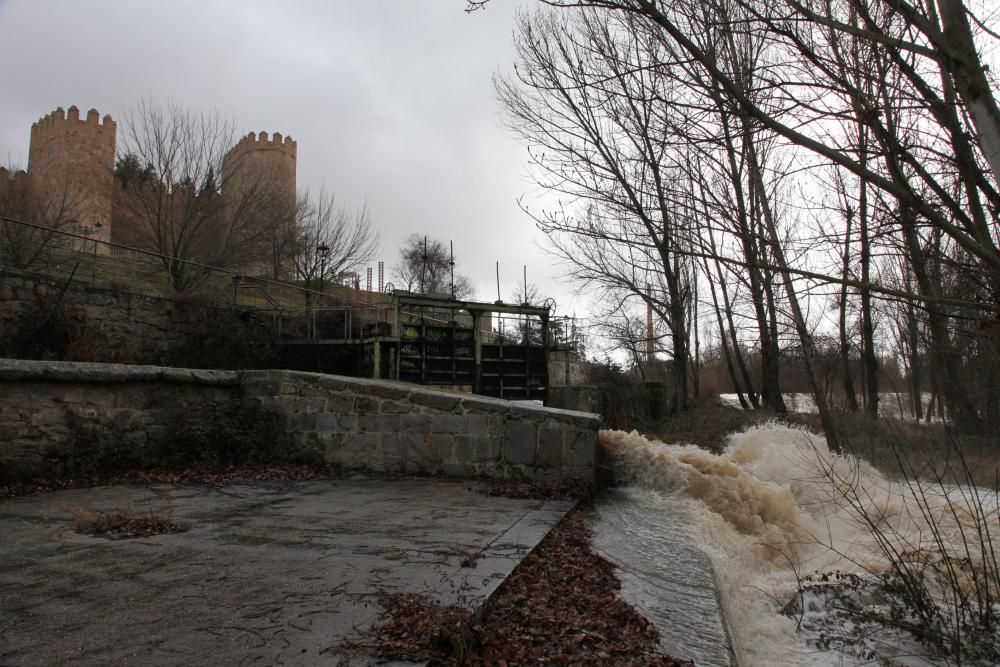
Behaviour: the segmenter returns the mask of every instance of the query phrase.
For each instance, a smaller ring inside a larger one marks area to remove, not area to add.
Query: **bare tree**
[[[379,247],[379,234],[372,221],[366,205],[352,212],[339,205],[332,194],[322,190],[315,197],[307,191],[299,194],[296,209],[294,249],[292,256],[296,278],[305,282],[306,287],[317,290],[319,281],[332,282],[333,278],[347,271],[355,270],[376,257]]]
[[[148,100],[144,100],[123,119],[116,173],[120,187],[117,193],[115,226],[120,240],[160,253],[174,289],[180,291],[193,288],[206,274],[195,266],[182,260],[225,268],[240,269],[249,264],[267,262],[270,238],[268,221],[290,214],[276,198],[267,173],[259,173],[250,178],[241,173],[241,186],[222,196],[225,180],[223,160],[234,144],[237,134],[235,123],[216,112],[197,114],[173,104],[158,107]]]
[[[545,212],[534,219],[548,236],[553,252],[567,264],[573,277],[605,294],[612,315],[618,304],[633,297],[651,307],[669,331],[671,363],[671,410],[685,410],[688,398],[689,325],[688,307],[692,291],[684,248],[689,247],[695,212],[690,205],[690,184],[681,168],[670,117],[664,113],[676,90],[652,67],[661,59],[659,40],[626,17],[616,18],[594,12],[585,12],[569,17],[549,13],[521,17],[515,41],[519,63],[516,80],[497,79],[496,86],[511,127],[531,146],[536,180],[542,187],[572,196],[584,203],[578,210]]]
[[[441,241],[416,234],[410,234],[400,249],[400,259],[392,269],[392,277],[396,288],[424,295],[467,300],[474,298],[475,289],[471,281],[467,276],[454,272],[455,263],[450,246]]]
[[[58,232],[77,232],[75,225],[75,212],[79,207],[79,197],[70,186],[66,173],[61,186],[58,179],[52,179],[51,184],[56,184],[55,188],[46,188],[44,192],[33,186],[29,175],[15,166],[0,169],[0,228],[0,264],[22,269],[33,267],[49,250],[58,245],[73,246]]]
[[[539,318],[524,315],[516,316],[503,316],[504,334],[509,335],[523,344],[539,345],[543,344],[543,327]],[[540,288],[537,284],[520,279],[509,297],[511,303],[539,307],[543,306],[545,301]]]

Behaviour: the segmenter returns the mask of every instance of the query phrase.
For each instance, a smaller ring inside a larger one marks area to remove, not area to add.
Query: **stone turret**
[[[77,106],[71,106],[65,112],[61,106],[32,125],[31,132],[28,169],[31,185],[31,197],[42,221],[59,225],[62,229],[103,241],[110,241],[113,176],[116,141],[116,124],[108,114],[102,120],[96,109],[90,109],[82,120]]]
[[[265,184],[295,202],[297,145],[291,137],[283,137],[281,133],[275,132],[269,140],[268,133],[263,131],[258,134],[251,132],[240,140],[226,155],[223,162],[223,189],[230,192],[230,198],[244,192],[247,188],[258,187]]]
[[[296,197],[296,172],[297,144],[293,139],[275,131],[270,137],[266,131],[255,133],[251,132],[240,140],[226,155],[223,162],[222,193],[225,206],[230,213],[242,209],[253,209],[257,218],[268,227],[267,237],[290,235],[294,228]],[[276,278],[284,278],[290,269],[289,258],[277,258],[277,262],[271,261],[258,266],[247,267],[247,273],[268,274]]]

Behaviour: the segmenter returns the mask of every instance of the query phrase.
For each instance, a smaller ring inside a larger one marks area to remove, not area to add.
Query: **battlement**
[[[38,132],[72,123],[80,123],[98,128],[105,128],[115,130],[116,124],[110,115],[105,115],[102,121],[97,110],[92,107],[87,113],[85,119],[81,119],[79,108],[74,105],[65,110],[61,106],[33,123],[31,129],[32,136],[35,136]]]
[[[297,152],[297,143],[289,136],[284,136],[279,132],[275,132],[269,137],[268,132],[262,131],[258,133],[250,132],[239,141],[230,152],[230,154],[252,150],[275,150],[285,153],[294,159]]]
[[[104,241],[111,241],[113,225],[119,238],[126,238],[135,221],[121,211],[115,212],[117,197],[123,196],[121,188],[115,188],[114,171],[118,127],[110,115],[101,116],[93,107],[84,113],[75,105],[66,109],[58,107],[31,125],[27,172],[11,173],[9,169],[0,170],[0,197],[25,197],[41,206],[50,206],[89,237]],[[284,224],[295,217],[288,212],[295,210],[297,145],[292,137],[262,131],[245,134],[223,157],[222,173],[213,174],[221,183],[221,196],[228,215],[239,215],[240,200],[256,189],[267,188],[267,196],[274,198],[272,217]]]

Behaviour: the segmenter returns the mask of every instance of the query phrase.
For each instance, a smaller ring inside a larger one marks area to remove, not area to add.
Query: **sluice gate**
[[[275,333],[281,347],[283,364],[289,368],[404,381],[422,385],[451,388],[505,399],[546,401],[548,393],[548,352],[566,343],[558,338],[568,328],[561,324],[554,327],[549,306],[463,301],[396,292],[379,296],[381,303],[332,307],[319,306],[301,311],[275,311],[274,318]]]

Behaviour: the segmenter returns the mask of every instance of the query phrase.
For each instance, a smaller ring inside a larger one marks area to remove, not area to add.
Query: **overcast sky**
[[[464,14],[464,0],[345,0],[278,2],[235,0],[106,1],[0,0],[0,160],[26,166],[30,124],[56,107],[95,108],[118,119],[142,97],[174,102],[196,111],[216,109],[235,118],[245,131],[279,131],[298,140],[298,187],[326,188],[351,207],[366,202],[380,231],[387,276],[402,239],[411,231],[454,242],[458,269],[473,278],[479,300],[496,300],[495,261],[500,260],[502,296],[507,300],[527,263],[529,280],[556,297],[561,314],[571,310],[571,288],[557,282],[561,272],[537,247],[541,235],[516,204],[517,197],[533,190],[526,179],[526,151],[501,126],[491,81],[494,72],[511,70],[513,16],[526,0],[494,0],[486,11]]]

